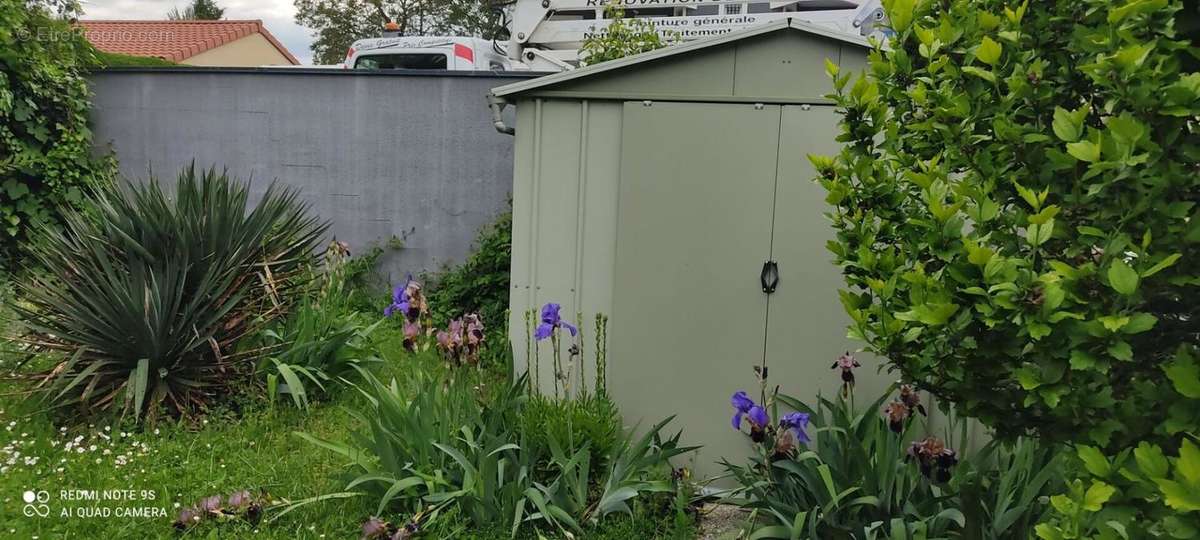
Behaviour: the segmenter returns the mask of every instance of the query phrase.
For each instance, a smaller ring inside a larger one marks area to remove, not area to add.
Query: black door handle
[[[767,294],[772,294],[778,286],[779,280],[778,264],[774,261],[766,261],[763,265],[760,277],[761,284],[763,292]]]

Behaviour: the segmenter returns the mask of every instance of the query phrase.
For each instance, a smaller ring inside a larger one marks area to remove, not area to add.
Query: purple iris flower
[[[561,319],[559,313],[561,306],[556,303],[548,303],[541,309],[541,323],[535,331],[535,338],[538,342],[551,336],[557,328],[564,328],[568,330],[573,337],[577,334],[577,328]]]
[[[766,411],[761,407],[755,404],[750,410],[747,415],[752,425],[752,428],[760,430],[765,427],[770,423],[770,419]]]
[[[411,306],[410,299],[408,293],[409,285],[412,281],[411,274],[403,286],[396,286],[393,292],[393,301],[391,305],[387,306],[384,311],[384,316],[389,317],[396,313],[407,314]]]
[[[740,430],[742,416],[749,413],[755,406],[754,402],[748,397],[745,391],[739,391],[731,396],[731,405],[735,408],[736,412],[732,419],[732,425],[735,430]]]
[[[784,416],[780,422],[781,427],[792,429],[797,441],[806,444],[811,441],[805,430],[808,425],[810,420],[808,414],[799,412],[794,412]]]

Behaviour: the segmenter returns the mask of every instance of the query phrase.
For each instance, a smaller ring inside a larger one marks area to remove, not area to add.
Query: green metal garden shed
[[[561,303],[563,318],[591,321],[596,313],[608,314],[608,387],[630,424],[647,425],[675,413],[687,443],[705,445],[693,466],[700,474],[718,473],[715,458],[744,454],[747,442],[730,427],[730,395],[739,389],[758,395],[753,366],[766,366],[771,384],[796,397],[833,396],[842,381],[830,367],[838,355],[855,346],[846,337],[846,319],[836,292],[843,282],[824,245],[834,234],[824,214],[829,210],[806,155],[836,153],[836,113],[827,95],[833,87],[823,68],[826,58],[854,72],[866,68],[868,42],[792,19],[498,88],[491,98],[516,105],[512,281],[510,326],[518,373],[526,368],[526,312],[549,302]],[[549,347],[542,344],[539,366],[542,391],[554,391]],[[591,323],[584,323],[585,373],[593,375]],[[886,383],[866,370],[859,376],[875,397]]]

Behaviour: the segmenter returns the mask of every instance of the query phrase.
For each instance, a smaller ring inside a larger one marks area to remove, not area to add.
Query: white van
[[[510,62],[504,54],[496,50],[493,41],[468,37],[395,36],[357,40],[349,49],[344,66],[348,69],[397,69],[475,71],[501,71],[510,69]]]

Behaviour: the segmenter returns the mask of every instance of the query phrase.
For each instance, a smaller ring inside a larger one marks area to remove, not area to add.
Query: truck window
[[[659,7],[657,8],[632,8],[624,10],[626,17],[637,18],[668,17],[676,15],[675,8],[669,7]]]
[[[583,10],[556,10],[550,13],[548,20],[556,21],[561,20],[595,20],[597,14],[595,9],[585,9]]]
[[[439,53],[398,53],[396,54],[379,54],[363,55],[356,59],[354,69],[447,69],[447,55]]]

